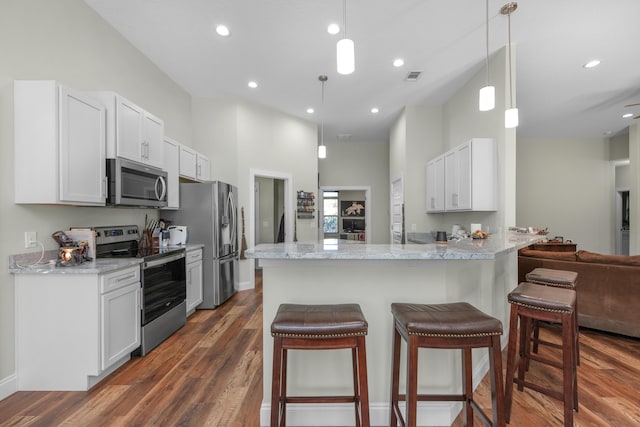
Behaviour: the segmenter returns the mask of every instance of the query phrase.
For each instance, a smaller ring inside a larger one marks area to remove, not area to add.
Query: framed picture
[[[365,201],[341,201],[341,217],[365,217]]]

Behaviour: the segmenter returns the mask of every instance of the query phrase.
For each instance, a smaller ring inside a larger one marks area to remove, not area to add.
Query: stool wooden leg
[[[575,381],[575,340],[573,335],[574,331],[574,325],[572,315],[564,314],[562,317],[563,375],[563,392],[564,414],[564,423],[565,427],[569,427],[573,426],[573,414],[574,406],[577,407],[577,403]]]
[[[505,418],[505,408],[504,410],[505,400],[502,373],[502,361],[500,340],[500,336],[494,335],[492,338],[492,343],[489,349],[489,355],[490,369],[489,371],[491,387],[492,406],[493,418],[493,425],[499,427],[504,427],[506,423]]]
[[[471,348],[465,348],[461,350],[462,356],[462,393],[464,395],[465,401],[463,405],[463,426],[473,427],[473,411],[471,406],[471,402],[473,398],[473,389],[472,378],[473,374],[472,367],[472,353]]]
[[[283,367],[282,362],[282,338],[278,337],[274,337],[273,365],[272,374],[271,410],[271,414],[270,427],[279,427],[279,416],[281,408],[281,379]]]
[[[513,385],[515,372],[516,352],[518,329],[518,312],[516,304],[512,304],[510,310],[510,317],[508,341],[507,360],[507,364],[505,382],[505,419],[508,424],[510,421],[511,409],[512,405]]]
[[[408,340],[407,355],[407,377],[406,382],[407,386],[406,397],[406,427],[416,427],[417,423],[417,405],[418,355],[418,348],[416,336],[410,335]]]
[[[366,341],[364,336],[359,336],[357,339],[357,353],[358,359],[357,363],[359,383],[359,405],[362,427],[370,427],[369,401],[368,390],[368,384],[366,354]],[[357,413],[357,407],[356,409],[356,415]]]
[[[519,391],[523,391],[524,389],[523,383],[525,378],[526,369],[529,364],[530,358],[530,340],[532,324],[532,320],[527,317],[519,316],[520,325],[519,338],[519,351],[518,349],[519,359],[517,363],[518,371],[518,385],[517,387]]]
[[[361,419],[359,411],[360,394],[359,379],[358,361],[357,350],[357,346],[352,349],[352,373],[353,387],[354,397],[355,419],[355,423],[356,427],[361,427]]]
[[[389,425],[392,427],[396,427],[398,420],[396,415],[396,411],[399,411],[398,403],[399,399],[399,381],[401,340],[401,338],[394,321],[394,329],[392,341],[392,367],[391,390],[390,421]]]

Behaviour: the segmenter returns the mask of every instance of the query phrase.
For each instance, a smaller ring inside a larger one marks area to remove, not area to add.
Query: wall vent
[[[405,80],[407,81],[414,82],[418,80],[421,74],[421,71],[410,71],[407,75]]]
[[[350,141],[352,136],[351,134],[338,134],[337,137],[338,141]]]

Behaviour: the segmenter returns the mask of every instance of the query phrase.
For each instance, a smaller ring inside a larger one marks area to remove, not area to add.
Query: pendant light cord
[[[486,86],[489,86],[489,0],[486,0]]]
[[[324,145],[324,116],[325,112],[324,103],[324,92],[325,80],[322,80],[321,99],[322,114],[321,123],[321,145]]]
[[[509,80],[510,104],[510,108],[513,108],[512,82],[512,70],[511,49],[512,51],[511,42],[511,22],[510,18],[511,16],[511,12],[509,12],[508,15],[508,39],[509,47],[508,45],[509,50],[508,52],[509,74]]]
[[[347,37],[347,26],[346,21],[347,23],[346,14],[346,0],[343,0],[343,21],[344,33],[344,37],[342,38],[346,39]]]

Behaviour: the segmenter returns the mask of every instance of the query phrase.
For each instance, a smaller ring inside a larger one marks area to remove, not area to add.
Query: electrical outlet
[[[37,246],[37,232],[33,231],[34,232],[25,232],[24,238],[25,240],[25,248],[32,248]]]

